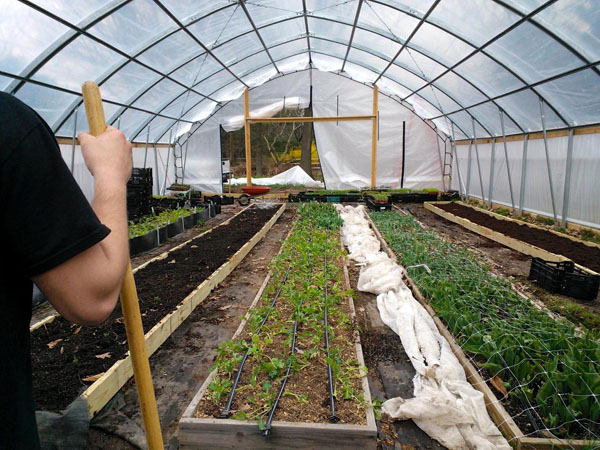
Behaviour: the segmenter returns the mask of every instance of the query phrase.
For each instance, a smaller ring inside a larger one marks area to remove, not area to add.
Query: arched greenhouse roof
[[[213,0],[94,0],[78,2],[63,0],[0,0],[0,90],[14,94],[39,112],[58,136],[72,136],[76,109],[80,131],[86,128],[79,87],[85,80],[95,80],[101,87],[108,122],[118,124],[132,141],[164,142],[189,130],[192,124],[207,118],[216,109],[241,95],[243,90],[308,67],[336,73],[373,86],[410,106],[422,118],[429,119],[443,132],[458,139],[528,133],[548,129],[570,128],[600,123],[600,6],[593,0],[271,0]]]

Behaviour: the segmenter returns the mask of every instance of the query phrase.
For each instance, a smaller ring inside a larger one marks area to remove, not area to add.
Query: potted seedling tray
[[[269,230],[285,209],[285,204],[278,208],[260,209],[246,208],[220,225],[193,238],[134,269],[148,355],[152,354],[210,293],[215,286],[226,278]],[[95,327],[78,327],[55,315],[45,319],[31,327],[33,385],[34,399],[39,410],[58,411],[65,409],[75,398],[82,397],[87,404],[90,417],[94,416],[113,396],[133,374],[132,363],[127,350],[126,338],[121,311],[119,305],[102,325]],[[81,393],[82,386],[88,387]]]
[[[300,217],[271,264],[271,269],[233,338],[219,348],[213,370],[194,397],[179,422],[179,444],[181,449],[195,449],[242,448],[246,449],[303,448],[375,449],[377,432],[359,336],[356,326],[354,307],[345,264],[345,253],[341,245],[339,227],[341,222],[334,207],[328,204],[308,203],[299,207]]]

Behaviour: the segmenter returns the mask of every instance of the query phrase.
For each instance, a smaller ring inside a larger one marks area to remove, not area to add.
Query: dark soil
[[[181,416],[210,372],[219,346],[232,337],[263,281],[272,257],[279,251],[282,240],[288,231],[295,213],[294,205],[289,205],[280,218],[263,238],[224,281],[214,288],[211,293],[174,332],[149,359],[165,447],[173,450],[178,448],[177,428]],[[111,449],[118,450],[131,450],[145,448],[146,442],[135,382],[131,378],[106,406],[95,417],[91,423],[87,450]],[[236,205],[229,205],[227,209],[235,207],[239,210]]]
[[[34,331],[31,336],[34,395],[37,410],[62,410],[93,382],[82,380],[87,377],[101,374],[116,362],[124,357],[127,351],[126,335],[119,303],[114,312],[102,325],[95,327],[79,327],[60,317]],[[217,228],[180,249],[175,251],[166,259],[149,264],[135,275],[144,331],[148,331],[250,239],[275,214],[276,208],[262,209],[252,207],[227,224]]]
[[[475,209],[455,203],[450,203],[446,204],[437,204],[436,206],[448,212],[509,236],[518,239],[556,254],[562,255],[585,267],[600,273],[600,249],[593,247],[561,237],[548,231],[536,229],[515,222],[497,219],[482,212],[476,211]]]

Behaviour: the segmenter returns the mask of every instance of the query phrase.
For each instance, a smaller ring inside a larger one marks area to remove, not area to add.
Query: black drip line
[[[271,433],[271,429],[272,423],[276,409],[285,389],[292,367],[292,357],[295,353],[296,347],[296,340],[298,325],[298,314],[303,303],[303,300],[296,307],[295,319],[293,329],[290,356],[284,377],[283,376],[282,384],[272,407],[270,411],[266,422],[264,426],[263,436],[269,436]],[[308,285],[310,285],[312,275],[313,265],[311,262],[310,265],[308,279]],[[311,261],[310,250],[308,256],[308,260]]]
[[[333,379],[332,368],[329,362],[330,356],[329,338],[328,329],[328,289],[327,282],[328,284],[327,273],[327,248],[325,245],[324,254],[324,279],[325,277],[324,286],[324,321],[325,337],[327,360],[327,366],[330,400],[330,406],[331,414],[328,420],[332,423],[336,423],[340,419],[336,416],[335,407],[335,401]]]
[[[228,418],[231,414],[231,407],[234,399],[235,391],[239,382],[244,366],[249,354],[250,347],[248,347],[239,365],[235,379],[225,407],[220,414],[221,418]],[[281,293],[283,288],[286,283],[292,263],[290,263],[287,268],[281,284],[269,306],[268,310],[259,326],[254,333],[254,335],[258,335],[262,329],[275,305],[275,304]]]

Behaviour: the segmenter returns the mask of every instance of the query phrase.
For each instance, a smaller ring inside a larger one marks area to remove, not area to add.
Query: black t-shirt
[[[39,447],[32,390],[29,325],[31,314],[32,276],[44,273],[94,245],[106,237],[111,231],[100,223],[63,160],[58,146],[49,127],[34,111],[12,96],[0,92],[0,237],[1,241],[0,270],[0,449],[26,449]]]

